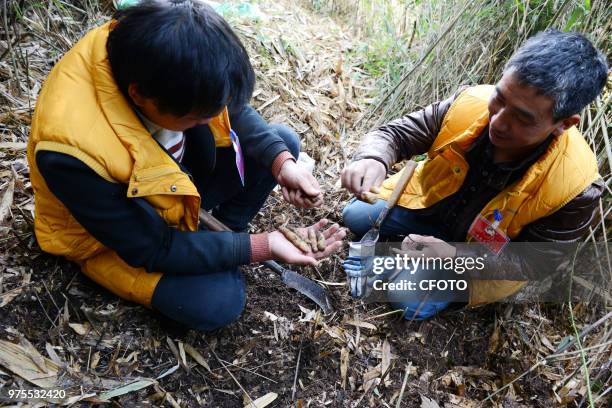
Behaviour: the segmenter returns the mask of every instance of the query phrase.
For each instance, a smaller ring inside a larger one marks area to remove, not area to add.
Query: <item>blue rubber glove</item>
[[[404,310],[404,320],[414,320],[418,321],[430,318],[447,308],[451,302],[449,301],[443,301],[425,300],[421,306],[421,302],[406,302],[392,303],[391,305],[396,309],[400,309]]]
[[[368,286],[368,277],[372,277],[374,274],[372,270],[372,257],[367,257],[351,256],[344,260],[342,266],[347,276],[352,298],[361,298],[368,295],[369,291],[368,288],[371,290]]]

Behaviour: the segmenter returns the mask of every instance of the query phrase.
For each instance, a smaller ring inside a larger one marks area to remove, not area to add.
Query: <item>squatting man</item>
[[[145,0],[120,10],[111,21],[88,32],[52,69],[38,97],[27,152],[35,198],[35,234],[42,250],[78,262],[84,274],[116,295],[141,304],[181,324],[201,330],[214,330],[238,319],[246,303],[246,285],[238,266],[273,259],[292,264],[314,264],[340,249],[345,231],[323,219],[310,228],[323,232],[324,249],[303,254],[278,232],[247,234],[247,225],[259,211],[274,187],[280,185],[284,199],[297,207],[312,208],[322,204],[322,192],[315,178],[295,162],[300,150],[298,135],[287,126],[266,123],[248,103],[254,91],[255,75],[245,48],[225,20],[204,2],[185,0]],[[199,207],[211,212],[235,232],[212,232],[198,224]]]
[[[449,307],[476,306],[501,300],[516,293],[530,280],[539,278],[538,273],[551,270],[563,261],[563,255],[553,249],[522,252],[512,243],[539,242],[571,243],[583,239],[593,221],[604,186],[599,174],[595,155],[577,128],[581,111],[601,93],[609,74],[606,59],[583,34],[547,30],[528,39],[506,63],[498,84],[462,87],[450,97],[388,123],[365,136],[351,162],[341,173],[342,185],[360,198],[381,184],[379,200],[370,204],[356,198],[344,208],[343,221],[358,239],[366,233],[385,205],[400,174],[385,179],[389,170],[397,162],[426,152],[427,159],[420,162],[398,202],[381,226],[380,236],[405,237],[400,248],[407,254],[435,259],[475,259],[487,256],[483,268],[471,268],[460,276],[468,281],[468,290],[442,291],[442,296],[431,298],[432,291],[423,291],[415,300],[401,291],[389,291],[387,298],[394,307],[403,311],[406,319],[425,319]],[[373,273],[371,257],[348,256],[344,264],[353,297],[365,297],[379,277]],[[388,281],[423,279],[458,279],[458,271],[430,268],[408,273],[400,268],[391,269]]]

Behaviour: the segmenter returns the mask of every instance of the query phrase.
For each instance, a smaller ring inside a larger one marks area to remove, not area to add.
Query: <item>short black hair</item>
[[[252,95],[255,83],[255,75],[246,50],[227,22],[208,5],[196,0],[144,0],[138,4],[119,11],[115,14],[107,44],[108,57],[114,78],[120,90],[129,101],[128,86],[134,83],[140,94],[155,101],[158,109],[162,112],[180,116],[193,113],[206,117],[213,116],[229,105],[234,110],[247,104]]]
[[[553,29],[549,29],[535,35],[527,40],[508,61],[504,69],[504,73],[515,73],[522,84],[535,87],[541,94],[551,97],[554,101],[553,112],[553,119],[557,120],[569,117],[579,112],[599,95],[605,86],[608,74],[608,68],[606,58],[602,52],[596,49],[593,45],[584,35],[574,32],[563,32]]]

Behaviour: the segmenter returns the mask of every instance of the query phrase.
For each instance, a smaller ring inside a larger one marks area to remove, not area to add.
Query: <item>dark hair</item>
[[[194,112],[204,117],[215,115],[231,103],[232,109],[241,108],[251,99],[255,82],[255,75],[245,48],[225,20],[209,6],[201,2],[189,0],[145,0],[136,5],[119,11],[114,16],[115,21],[107,42],[108,57],[114,78],[119,88],[128,99],[128,86],[134,83],[142,96],[154,99],[160,111],[180,116]]]
[[[575,32],[561,32],[557,30],[549,29],[529,38],[509,60],[504,69],[504,73],[516,73],[521,84],[535,87],[543,94],[552,98],[554,103],[553,110],[553,119],[558,120],[568,117],[579,112],[599,95],[606,83],[608,67],[605,56],[583,35]]]

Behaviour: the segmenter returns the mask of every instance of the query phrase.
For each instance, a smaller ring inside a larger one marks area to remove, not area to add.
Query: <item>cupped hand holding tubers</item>
[[[318,260],[326,257],[339,250],[342,246],[342,241],[346,235],[346,231],[337,224],[333,224],[329,228],[323,229],[330,222],[324,218],[310,227],[293,229],[283,226],[278,228],[278,231],[271,232],[268,236],[272,258],[289,264],[314,265],[318,265]]]

